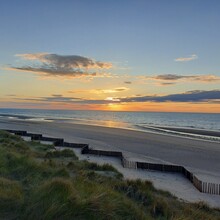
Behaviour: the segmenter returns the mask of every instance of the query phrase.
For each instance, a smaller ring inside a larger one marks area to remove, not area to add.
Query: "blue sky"
[[[0,39],[0,65],[4,68],[0,70],[0,80],[7,83],[16,78],[16,83],[21,84],[24,79],[33,83],[33,76],[24,72],[19,74],[24,77],[17,77],[18,72],[5,70],[4,66],[20,66],[26,63],[14,55],[19,54],[31,54],[44,53],[66,55],[76,55],[91,58],[98,61],[111,62],[115,68],[110,69],[112,74],[135,76],[154,76],[167,74],[184,75],[213,75],[220,78],[220,30],[219,26],[220,20],[220,1],[216,0],[166,0],[114,0],[108,1],[90,0],[54,0],[34,1],[22,0],[16,1],[8,0],[0,2],[0,26],[1,30]],[[158,94],[165,94],[178,93],[190,90],[212,90],[220,89],[219,80],[217,83],[205,84],[194,84],[190,87],[187,83],[176,86],[163,88]],[[195,55],[195,59],[177,63],[176,58],[189,58]],[[51,81],[50,86],[56,87],[59,82]],[[155,94],[156,90],[152,87],[152,91],[145,91]],[[146,95],[142,88],[141,94]],[[4,94],[8,93],[4,88]],[[94,87],[98,85],[96,81]],[[112,87],[115,87],[113,82]]]

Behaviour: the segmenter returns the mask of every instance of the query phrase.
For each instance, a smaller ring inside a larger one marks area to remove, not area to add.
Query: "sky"
[[[31,0],[1,0],[0,6],[0,108],[17,108],[87,110],[132,111],[167,112],[201,112],[220,113],[220,1],[214,0],[115,0],[108,1],[98,0]]]

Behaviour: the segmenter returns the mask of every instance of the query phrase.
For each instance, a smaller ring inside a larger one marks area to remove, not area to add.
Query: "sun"
[[[120,101],[118,98],[112,97],[108,97],[104,100],[110,101],[111,101],[111,102],[107,104],[108,108],[108,110],[115,111],[121,111],[122,109],[120,104],[117,103]]]
[[[108,109],[114,111],[121,111],[122,109],[121,105],[112,103],[109,103],[108,105]]]

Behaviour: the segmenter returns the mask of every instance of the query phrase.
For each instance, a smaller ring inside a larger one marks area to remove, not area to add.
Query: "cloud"
[[[19,54],[15,55],[18,56],[26,60],[37,60],[43,63],[45,63],[53,65],[70,69],[73,68],[95,68],[95,69],[99,68],[103,69],[108,69],[112,67],[112,64],[107,62],[104,62],[96,61],[86,57],[75,55],[61,55],[45,53],[38,53],[36,54]]]
[[[123,83],[128,84],[132,84],[132,82],[130,81],[126,81]]]
[[[176,62],[186,62],[191,61],[199,58],[198,57],[196,54],[193,54],[188,57],[180,57],[175,59]]]
[[[153,102],[208,102],[214,100],[220,100],[220,90],[203,91],[199,91],[197,90],[195,91],[191,91],[184,93],[177,94],[173,94],[162,96],[149,96],[133,97],[120,99],[121,102],[146,102],[150,101]]]
[[[218,99],[210,101],[210,103],[216,104],[220,104],[220,99]]]
[[[185,76],[181,75],[169,74],[165,74],[161,75],[158,75],[154,77],[152,77],[152,79],[159,80],[164,80],[173,81],[181,79],[195,77],[193,76]]]
[[[14,66],[7,68],[8,69],[18,71],[22,71],[35,73],[40,75],[58,77],[56,76],[63,77],[69,77],[73,78],[77,77],[88,76],[94,77],[96,76],[100,77],[107,74],[100,71],[112,68],[112,64],[108,62],[104,62],[96,61],[90,58],[85,57],[76,55],[63,55],[44,53],[37,53],[35,54],[17,54],[16,56],[28,61],[28,65],[20,66],[22,67]]]
[[[111,93],[115,93],[127,91],[130,89],[126,87],[117,87],[119,88],[109,89],[98,89],[90,91],[93,93],[99,93],[97,94],[102,93],[106,94]]]
[[[194,76],[194,80],[204,82],[216,82],[220,81],[220,76],[216,76],[211,74],[209,75],[204,75]]]
[[[53,95],[49,97],[45,97],[25,98],[15,98],[15,100],[32,101],[36,102],[49,103],[55,103],[76,104],[83,104],[81,105],[90,104],[115,104],[130,103],[137,102],[141,103],[148,102],[162,103],[167,102],[177,102],[188,103],[186,102],[195,103],[219,103],[220,101],[220,90],[216,90],[204,91],[197,90],[193,91],[190,91],[185,93],[173,94],[166,95],[162,96],[153,95],[149,96],[143,96],[121,97],[123,98],[115,97],[108,97],[105,99],[90,99],[71,97],[67,97],[60,95]]]
[[[147,76],[146,75],[145,80],[147,79],[156,81],[159,85],[172,85],[178,82],[190,82],[215,83],[220,81],[220,76],[212,75],[214,74],[202,75],[187,75],[169,74],[160,74],[162,75],[151,76]],[[144,80],[143,76],[142,79],[143,80]]]
[[[117,87],[119,88],[107,89],[100,89],[84,90],[76,90],[68,91],[68,93],[89,93],[98,94],[102,94],[117,93],[127,91],[130,89],[126,87]]]
[[[161,82],[157,85],[166,86],[177,84],[174,82]]]
[[[20,57],[26,60],[38,60],[42,62],[45,62],[46,61],[45,57],[49,54],[47,53],[37,53],[33,54],[17,54],[14,56]]]
[[[23,98],[14,98],[14,100],[25,101],[29,101],[43,103],[51,103],[55,104],[59,103],[66,104],[108,104],[113,103],[119,101],[117,98],[113,98],[109,97],[104,100],[102,99],[98,100],[94,99],[87,99],[75,97],[70,97],[64,96],[60,94],[56,94],[46,97],[41,97]]]
[[[56,67],[51,67],[53,66],[47,67],[35,67],[28,66],[24,67],[15,67],[7,68],[8,70],[12,70],[25,72],[29,72],[36,73],[40,75],[46,76],[50,76],[57,77],[55,76],[62,77],[68,77],[72,78],[86,76],[96,76],[96,72],[91,72],[93,73],[87,72],[81,71],[81,70],[67,69]]]
[[[16,97],[18,95],[14,94],[8,94],[5,96],[12,97]]]
[[[32,101],[36,102],[49,103],[78,103],[82,101],[83,99],[75,97],[66,97],[60,94],[56,94],[46,97],[41,97],[25,98],[15,98],[15,100]]]

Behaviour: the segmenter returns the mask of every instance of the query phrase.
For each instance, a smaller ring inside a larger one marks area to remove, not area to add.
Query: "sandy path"
[[[181,200],[188,202],[197,202],[202,201],[208,203],[212,207],[216,207],[220,208],[220,195],[212,195],[199,192],[183,175],[179,174],[167,173],[155,171],[138,170],[134,169],[123,168],[119,159],[115,158],[111,158],[103,156],[89,155],[82,155],[79,150],[74,150],[78,157],[82,160],[86,160],[100,164],[108,163],[114,166],[119,172],[123,173],[124,178],[129,179],[139,179],[151,181],[156,188],[168,191],[175,196]]]

